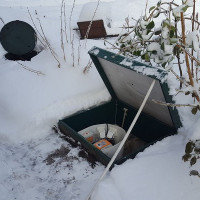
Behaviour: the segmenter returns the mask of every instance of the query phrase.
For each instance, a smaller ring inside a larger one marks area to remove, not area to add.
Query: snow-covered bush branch
[[[200,64],[200,40],[198,14],[195,13],[195,0],[185,0],[180,6],[173,1],[169,2],[162,2],[160,1],[154,6],[149,9],[149,15],[146,14],[138,19],[133,27],[129,27],[125,29],[125,33],[121,34],[117,40],[115,48],[119,49],[119,52],[127,56],[141,58],[143,62],[146,62],[155,66],[155,64],[176,75],[176,77],[180,84],[179,92],[183,92],[187,95],[191,95],[191,97],[195,99],[195,108],[192,104],[192,113],[195,114],[200,108],[200,90],[198,73]],[[192,25],[190,30],[186,30],[185,23],[186,20],[190,20]],[[187,75],[185,78],[183,75],[183,67],[186,67]],[[188,17],[188,8],[192,8],[191,17]],[[174,73],[176,67],[179,69],[179,75]],[[163,19],[159,23],[155,23],[159,18]],[[187,18],[185,16],[187,11]]]

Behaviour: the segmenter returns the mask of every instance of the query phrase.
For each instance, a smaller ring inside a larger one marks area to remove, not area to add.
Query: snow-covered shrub
[[[175,1],[167,2],[162,2],[160,1],[154,6],[149,9],[149,15],[146,14],[138,19],[133,27],[128,27],[127,31],[120,35],[116,43],[117,47],[121,53],[127,56],[141,58],[143,62],[146,62],[153,65],[157,65],[174,74],[180,83],[179,92],[184,93],[187,95],[191,95],[194,100],[195,104],[190,104],[193,115],[200,109],[200,94],[199,92],[200,88],[198,75],[200,63],[200,47],[199,38],[200,40],[198,16],[195,13],[195,0],[184,0],[181,6],[173,2]],[[190,20],[192,25],[191,29],[186,31],[185,24],[185,20]],[[186,67],[187,77],[183,77],[183,73],[182,71],[183,67]],[[190,18],[187,11],[187,18],[185,14],[189,7],[192,12]],[[177,66],[180,74],[179,75],[176,71]]]

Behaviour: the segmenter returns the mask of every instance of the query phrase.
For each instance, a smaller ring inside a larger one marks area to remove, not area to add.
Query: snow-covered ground
[[[28,8],[37,27],[41,31],[37,18],[39,18],[46,36],[56,54],[61,67],[57,68],[58,64],[48,49],[44,49],[30,61],[23,62],[9,61],[4,58],[5,51],[0,44],[0,195],[0,200],[23,200],[27,199],[52,200],[84,200],[95,182],[104,170],[103,166],[99,163],[93,168],[85,159],[80,157],[80,148],[72,148],[70,144],[53,132],[52,127],[57,124],[58,120],[77,111],[99,104],[110,99],[110,96],[95,68],[90,68],[88,73],[82,73],[89,60],[88,51],[93,46],[105,48],[103,40],[80,40],[77,32],[73,30],[78,20],[81,9],[85,3],[98,1],[96,0],[66,0],[65,4],[67,24],[67,30],[68,44],[65,40],[65,50],[66,62],[61,47],[60,30],[61,0],[0,0],[0,18],[6,23],[15,20],[22,20],[34,26],[28,12]],[[93,199],[111,199],[122,200],[135,199],[144,200],[148,199],[157,200],[180,200],[197,200],[200,196],[200,179],[189,175],[189,164],[182,161],[185,145],[192,134],[198,135],[200,128],[197,115],[193,116],[188,108],[181,108],[179,111],[182,116],[184,127],[179,130],[179,134],[165,139],[148,148],[133,160],[129,160],[120,166],[116,166],[103,180],[93,195]],[[103,0],[110,4],[113,27],[121,27],[126,16],[137,18],[144,12],[146,0]],[[45,75],[38,75],[22,68],[20,64],[43,73]],[[53,156],[56,150],[63,152],[63,156]],[[52,155],[53,159],[52,164],[47,161],[48,155]],[[169,84],[173,86],[173,77],[169,77]],[[149,0],[149,6],[154,5],[155,1]],[[175,97],[180,104],[183,100],[179,97]],[[108,38],[109,42],[114,42],[116,38]],[[193,168],[200,169],[199,164],[195,164]],[[0,29],[4,26],[0,19]],[[41,48],[39,40],[36,47]]]

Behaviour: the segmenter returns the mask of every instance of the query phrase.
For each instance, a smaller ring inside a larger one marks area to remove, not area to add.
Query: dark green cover
[[[99,73],[110,93],[113,99],[117,100],[117,96],[105,72],[100,62],[99,63],[99,58],[110,62],[116,64],[120,67],[125,68],[130,70],[130,74],[132,70],[133,71],[145,76],[158,80],[164,96],[166,102],[169,103],[174,103],[172,99],[172,97],[169,93],[169,88],[165,80],[167,75],[167,72],[161,69],[148,65],[141,63],[130,58],[127,58],[123,56],[116,54],[113,53],[97,47],[93,47],[89,52],[90,56],[96,67]],[[169,113],[171,117],[172,123],[173,121],[173,126],[177,129],[182,126],[178,112],[176,108],[174,107],[175,108],[168,107]],[[138,71],[138,66],[139,66],[155,70],[158,75],[159,73],[159,76],[142,74],[142,72]],[[122,63],[125,59],[128,63],[128,66]]]
[[[80,111],[69,116],[59,121],[58,125],[61,132],[76,140],[80,142],[81,146],[96,157],[98,161],[105,165],[109,164],[110,158],[96,148],[90,143],[85,140],[78,132],[87,127],[98,124],[102,124],[106,123],[111,124],[115,124],[121,126],[123,119],[124,112],[124,108],[128,109],[126,118],[123,129],[124,128],[126,132],[129,128],[137,112],[137,109],[122,101],[118,99],[113,88],[106,75],[102,66],[99,61],[99,58],[101,58],[116,64],[120,67],[126,68],[135,71],[134,66],[144,66],[148,68],[153,68],[153,67],[131,60],[129,60],[132,64],[128,66],[122,64],[125,57],[109,52],[105,50],[94,47],[89,53],[97,69],[110,93],[112,97],[111,101],[108,102],[101,105],[95,106],[89,109]],[[158,141],[164,138],[177,132],[177,128],[181,125],[179,117],[177,111],[169,109],[169,111],[174,125],[172,127],[149,115],[143,112],[141,114],[131,133],[146,142],[146,145],[134,152],[118,160],[115,160],[114,164],[121,164],[129,158],[134,158],[138,153],[142,151],[149,146]],[[155,76],[151,75],[151,77],[159,81],[164,95],[167,102],[172,102],[172,99],[168,92],[168,87],[166,82],[163,82],[163,80],[167,74],[159,68],[158,71],[162,76]]]

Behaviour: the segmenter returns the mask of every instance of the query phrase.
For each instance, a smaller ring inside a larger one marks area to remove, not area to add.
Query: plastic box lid
[[[167,77],[167,72],[163,70],[134,60],[105,50],[97,47],[93,47],[89,52],[90,55],[99,73],[112,97],[112,100],[117,101],[121,101],[137,109],[139,108],[150,86],[150,85],[154,78],[156,81],[155,85],[147,102],[143,110],[147,114],[161,121],[169,126],[177,129],[181,126],[181,122],[176,108],[167,107],[154,102],[153,99],[160,101],[169,103],[173,103],[172,97],[169,93],[169,89],[168,85],[166,81]]]

